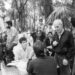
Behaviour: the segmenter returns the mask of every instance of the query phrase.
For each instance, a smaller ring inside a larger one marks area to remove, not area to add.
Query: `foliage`
[[[44,14],[46,18],[49,16],[49,13],[50,15],[53,10],[52,4],[52,0],[41,0],[41,4],[44,8],[44,13],[42,12]]]
[[[16,22],[16,18],[18,18],[19,20],[20,27],[23,32],[25,30],[25,23],[26,23],[25,17],[26,18],[26,15],[25,12],[26,12],[26,5],[28,0],[13,0],[13,2],[12,2],[12,8],[13,8],[13,18],[14,18],[14,20]],[[16,23],[15,24],[16,24]]]

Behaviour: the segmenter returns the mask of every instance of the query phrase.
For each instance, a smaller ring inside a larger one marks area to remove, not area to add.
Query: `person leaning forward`
[[[28,65],[27,66],[27,70],[29,74],[30,75],[57,75],[57,71],[56,66],[57,65],[55,59],[53,57],[49,56],[45,56],[44,52],[45,46],[42,42],[38,40],[38,42],[37,40],[33,46],[34,51],[37,58],[33,60],[29,61]]]

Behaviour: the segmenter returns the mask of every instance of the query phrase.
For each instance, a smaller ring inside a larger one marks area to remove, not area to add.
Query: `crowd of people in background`
[[[12,21],[8,21],[4,24],[6,24],[6,31],[2,33],[1,32],[0,39],[1,39],[0,42],[0,60],[4,60],[5,64],[8,66],[13,65],[11,66],[16,66],[21,72],[22,75],[28,75],[26,74],[31,75],[74,75],[75,73],[75,64],[74,66],[75,60],[75,46],[74,33],[71,31],[65,29],[63,23],[64,22],[60,19],[55,19],[57,20],[54,20],[53,24],[49,26],[49,30],[46,34],[47,29],[45,32],[45,30],[43,31],[40,25],[40,27],[39,27],[37,31],[33,32],[30,32],[30,30],[20,33],[17,30],[12,24]]]

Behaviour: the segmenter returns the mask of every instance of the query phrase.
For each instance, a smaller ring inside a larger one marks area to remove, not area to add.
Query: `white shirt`
[[[7,44],[14,43],[18,43],[18,32],[16,28],[12,26],[11,29],[7,29]],[[14,39],[11,43],[11,39],[12,40],[14,36],[16,37]]]
[[[15,57],[13,58],[16,60],[27,60],[31,58],[32,58],[32,57],[34,54],[33,48],[29,46],[27,46],[26,50],[23,49],[20,43],[18,45],[13,48],[13,53]]]
[[[13,48],[14,59],[15,60],[8,64],[9,65],[13,65],[17,67],[21,74],[22,75],[27,75],[27,69],[26,71],[27,67],[27,64],[29,59],[32,58],[33,54],[34,56],[33,48],[28,46],[25,51],[24,49],[23,49],[21,44],[19,42],[18,45]]]

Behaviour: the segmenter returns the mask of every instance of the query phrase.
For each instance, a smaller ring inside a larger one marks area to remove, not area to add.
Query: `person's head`
[[[10,29],[12,26],[12,21],[7,21],[6,24],[7,24],[7,28]]]
[[[37,57],[44,57],[45,55],[44,54],[45,44],[39,40],[35,42],[33,46],[34,51]]]
[[[48,32],[48,37],[52,38],[53,36],[52,32]]]
[[[19,40],[19,43],[22,45],[23,49],[26,49],[27,45],[27,39],[25,37],[21,37]]]
[[[56,19],[53,23],[53,27],[55,30],[55,32],[60,33],[61,33],[61,32],[63,28],[63,23],[61,19]]]

